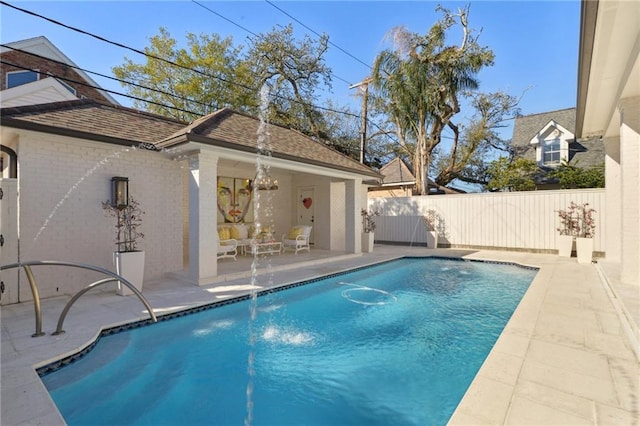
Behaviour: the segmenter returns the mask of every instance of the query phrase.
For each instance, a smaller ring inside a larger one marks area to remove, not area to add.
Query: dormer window
[[[15,87],[36,81],[39,79],[39,73],[34,71],[28,70],[23,71],[15,71],[7,72],[6,77],[6,87],[7,89]]]
[[[569,142],[574,139],[574,135],[562,126],[552,120],[548,124],[539,131],[537,135],[530,140],[530,144],[536,146],[536,160],[539,166],[554,167],[559,165],[564,161],[569,161]]]

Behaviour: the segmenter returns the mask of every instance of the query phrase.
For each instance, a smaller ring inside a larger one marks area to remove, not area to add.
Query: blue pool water
[[[69,425],[181,424],[186,425],[241,425],[247,420],[248,402],[252,403],[251,425],[445,425],[537,272],[512,265],[429,258],[406,258],[339,275],[259,297],[254,302],[246,300],[103,337],[85,357],[41,377],[60,411]],[[257,307],[256,319],[250,319],[250,307]],[[253,362],[251,379],[248,373],[250,354]]]

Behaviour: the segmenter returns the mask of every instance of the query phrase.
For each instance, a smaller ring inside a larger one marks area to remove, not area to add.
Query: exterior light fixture
[[[121,210],[127,207],[129,202],[128,186],[129,180],[127,177],[116,177],[111,178],[111,202],[112,206],[116,208]]]

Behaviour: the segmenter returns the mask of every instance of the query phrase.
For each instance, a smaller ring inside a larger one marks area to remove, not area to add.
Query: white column
[[[621,202],[622,198],[621,191],[620,143],[620,138],[617,136],[604,139],[605,153],[605,183],[606,205],[606,217],[603,225],[605,228],[606,241],[604,241],[604,248],[606,260],[617,263],[621,262],[621,247],[622,223]]]
[[[217,167],[218,159],[217,155],[203,151],[195,154],[189,160],[190,173],[189,178],[189,278],[198,285],[205,285],[212,282],[212,278],[217,275],[216,247],[217,241],[215,234],[217,230]]]
[[[621,99],[619,106],[620,114],[620,148],[621,170],[621,203],[622,209],[621,278],[622,282],[632,283],[636,284],[640,282],[640,97]]]
[[[360,210],[362,207],[361,193],[362,179],[354,179],[346,182],[345,199],[345,250],[349,253],[361,253],[361,239]]]

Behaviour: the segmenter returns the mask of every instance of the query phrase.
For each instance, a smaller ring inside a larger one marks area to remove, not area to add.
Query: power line
[[[192,0],[192,2],[230,23],[235,26],[247,32],[255,37],[261,36],[257,34],[243,26],[206,6],[202,4],[196,0]],[[267,1],[271,5],[303,26],[311,31],[315,34],[321,37],[320,35],[296,19],[291,16],[281,9]],[[332,72],[331,73],[335,78],[344,82],[350,85],[350,82]],[[340,47],[335,45],[330,41],[328,41],[329,44],[333,45],[338,49],[342,50]],[[348,52],[344,52],[348,54]],[[358,60],[357,58],[354,59]]]
[[[193,99],[188,98],[158,89],[145,86],[132,82],[97,72],[88,70],[83,68],[43,56],[24,50],[15,48],[1,43],[0,46],[35,57],[49,61],[70,68],[75,69],[101,77],[154,92],[173,97],[185,101],[199,104],[203,106],[215,109],[220,107],[216,104],[209,104]],[[100,87],[93,86],[86,83],[80,82],[73,80],[74,83],[82,84],[99,90],[108,91]],[[61,77],[57,77],[50,73],[47,74],[57,78],[64,79]],[[140,98],[133,98],[137,100]]]
[[[49,73],[51,77],[68,82],[77,84],[110,93],[136,100],[159,106],[168,108],[198,116],[201,116],[201,114],[196,112],[187,110],[180,108],[167,105],[145,99],[140,98],[130,95],[96,86],[89,84],[85,82],[75,80]],[[41,74],[38,70],[5,61],[0,59],[0,64],[2,64],[10,66],[24,70],[30,71]]]
[[[257,93],[258,89],[238,83],[194,69],[178,64],[174,62],[145,52],[140,50],[69,25],[60,22],[31,11],[12,5],[3,0],[0,0],[1,4],[24,13],[47,21],[52,23],[107,43],[139,54],[154,59],[161,61],[185,70],[195,72],[201,75],[219,80],[229,84],[235,85],[245,89]],[[199,116],[202,114],[196,112],[168,105],[127,94],[94,86],[87,83],[71,80],[64,77],[53,76],[61,80],[68,81],[98,90],[155,105]],[[303,105],[308,105],[320,110],[336,113],[356,118],[362,118],[357,114],[337,110],[303,102],[296,99],[292,99],[280,96],[275,97]],[[159,93],[162,93],[191,102],[198,103],[198,101],[188,99],[175,94],[164,92],[157,89],[152,89],[122,80],[117,79],[95,72],[82,69],[83,71],[113,79]],[[380,130],[390,139],[395,143],[400,143],[387,133],[376,123],[367,119],[374,126]],[[31,71],[37,72],[39,71],[2,61],[4,64]],[[229,20],[229,21],[252,34],[251,31],[240,26]],[[64,65],[71,67],[69,64],[64,63]],[[221,16],[224,19],[229,19]],[[212,106],[207,104],[202,105]]]
[[[231,85],[234,85],[257,94],[259,90],[256,88],[239,83],[195,69],[179,64],[164,58],[153,55],[132,47],[107,39],[103,37],[75,27],[63,23],[36,13],[10,4],[2,0],[0,0],[0,4],[4,5],[30,15],[47,21],[52,23],[107,43],[139,54],[168,64],[188,71],[194,72],[203,76],[219,80]],[[335,110],[294,99],[289,98],[278,95],[273,96],[284,100],[302,105],[310,106],[318,110],[328,111],[358,117],[358,115]]]
[[[274,4],[268,0],[264,1],[269,4],[278,10],[316,35],[322,38],[322,35],[318,33],[296,18],[290,14]],[[362,64],[370,69],[372,69],[371,65],[368,64],[356,57],[352,54],[329,40],[328,43],[335,47],[353,59]],[[349,84],[352,84],[346,80],[342,80]]]

